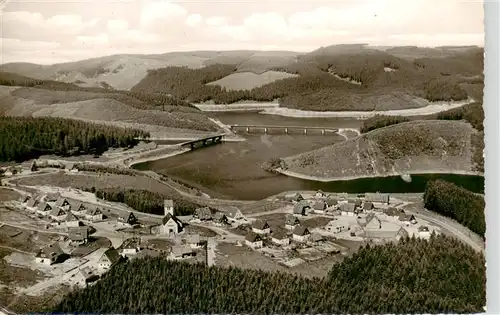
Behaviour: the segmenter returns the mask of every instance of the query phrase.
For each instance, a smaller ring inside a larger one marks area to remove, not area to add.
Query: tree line
[[[94,193],[96,197],[102,199],[113,202],[118,202],[123,203],[138,211],[151,214],[162,215],[164,214],[164,200],[173,200],[174,204],[175,214],[180,216],[193,214],[196,209],[201,206],[185,199],[178,195],[169,195],[153,192],[146,190],[128,189],[112,188],[100,189],[93,187],[89,188],[82,188],[82,190],[88,191]]]
[[[131,147],[138,143],[137,137],[144,138],[149,137],[149,133],[140,130],[106,126],[70,119],[47,117],[0,117],[0,161],[22,161],[48,154],[65,155],[100,154],[112,147]]]
[[[484,238],[486,226],[485,215],[485,201],[483,196],[474,193],[466,189],[449,182],[442,180],[434,180],[427,183],[423,197],[425,208],[456,220],[461,224],[467,227],[472,231],[478,234]]]
[[[432,235],[429,241],[412,238],[402,239],[399,243],[364,247],[352,256],[333,266],[327,277],[309,279],[288,273],[221,267],[170,261],[160,258],[141,258],[114,267],[104,278],[94,285],[68,294],[51,312],[56,313],[94,313],[107,314],[111,313],[216,314],[224,313],[228,314],[247,313],[255,314],[368,313],[481,313],[485,304],[485,257],[454,238]]]
[[[373,130],[404,122],[408,122],[409,120],[408,118],[401,116],[394,116],[378,115],[378,114],[374,116],[363,121],[363,123],[360,129],[361,134],[362,133],[366,133]]]

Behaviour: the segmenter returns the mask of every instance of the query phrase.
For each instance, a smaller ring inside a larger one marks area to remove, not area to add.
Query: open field
[[[8,188],[0,187],[0,202],[2,202],[10,200],[14,200],[18,199],[21,195],[17,192]]]
[[[474,172],[473,154],[476,149],[471,142],[471,137],[478,132],[467,123],[458,121],[413,121],[378,129],[353,139],[316,150],[283,159],[285,163],[284,172],[290,175],[294,173],[325,180],[331,180],[367,176],[384,176],[396,173],[437,172]]]
[[[296,75],[284,72],[272,71],[267,71],[262,73],[258,74],[251,72],[240,72],[231,74],[223,78],[206,84],[211,85],[217,85],[222,87],[228,90],[250,90],[254,88],[262,86],[273,82],[277,80],[294,77],[298,77]]]

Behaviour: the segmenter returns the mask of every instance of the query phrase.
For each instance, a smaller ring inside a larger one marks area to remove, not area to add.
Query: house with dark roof
[[[86,287],[90,284],[93,283],[99,279],[99,275],[93,270],[90,267],[86,266],[88,267],[81,268],[75,276],[75,282],[81,287]]]
[[[309,240],[310,241],[314,243],[322,242],[325,241],[325,237],[322,234],[314,232],[315,233],[311,233]]]
[[[195,210],[195,212],[193,215],[193,217],[198,219],[202,221],[205,221],[212,220],[212,213],[210,208],[208,207],[203,207]]]
[[[214,214],[213,221],[214,223],[218,225],[223,225],[228,223],[228,220],[226,214],[222,212],[217,212]]]
[[[374,209],[374,206],[372,202],[368,202],[366,201],[364,202],[363,203],[363,210],[366,211],[370,211]]]
[[[292,237],[293,239],[294,240],[300,242],[305,242],[309,240],[311,234],[309,230],[306,227],[302,226],[298,226],[294,229]]]
[[[256,219],[252,224],[252,230],[254,233],[261,234],[269,234],[270,232],[270,227],[266,220]]]
[[[106,271],[108,270],[121,261],[121,257],[118,252],[115,248],[111,247],[105,251],[101,257],[98,261],[98,266],[101,271]]]
[[[181,220],[176,217],[176,216],[169,213],[167,213],[162,220],[161,233],[165,235],[172,236],[181,233],[183,229],[183,224]]]
[[[323,200],[318,200],[314,203],[313,208],[314,212],[320,213],[324,213],[324,212],[327,207],[327,205],[325,201]]]
[[[367,201],[380,204],[389,204],[390,202],[390,198],[389,194],[384,194],[380,193],[376,192],[378,193],[366,193],[365,196],[365,201]]]
[[[308,211],[311,207],[309,203],[307,201],[303,200],[294,205],[293,212],[293,214],[298,215],[302,215],[302,216],[306,215],[307,209]]]
[[[232,206],[228,206],[227,209],[226,215],[229,220],[234,221],[240,220],[244,218],[243,214],[242,213],[239,208]]]
[[[305,199],[303,197],[300,193],[296,192],[297,193],[290,193],[285,195],[284,198],[287,201],[295,202],[299,202]]]
[[[336,196],[331,194],[329,195],[328,195],[325,201],[328,207],[334,207],[338,205],[338,200]]]
[[[68,211],[67,214],[64,219],[66,227],[76,227],[80,226],[81,222],[80,221],[72,212]]]
[[[71,211],[77,215],[79,215],[84,214],[87,210],[87,209],[83,203],[79,201],[75,201],[71,202],[71,208],[70,206]]]
[[[399,218],[399,215],[402,213],[404,213],[404,210],[401,210],[394,207],[390,207],[386,209],[383,209],[383,213],[388,216],[391,217],[395,218]]]
[[[284,230],[280,229],[276,229],[278,230],[272,232],[271,239],[271,240],[274,244],[282,246],[286,246],[290,244],[290,239],[289,237]]]
[[[59,198],[56,200],[55,207],[56,207],[66,211],[69,210],[70,210],[71,205],[69,201],[65,198]]]
[[[418,229],[418,233],[419,237],[425,239],[429,239],[431,235],[431,233],[430,229],[426,226],[420,226]]]
[[[42,215],[47,215],[51,213],[49,212],[53,210],[53,206],[48,202],[41,202],[40,204],[39,202],[37,209],[37,213],[41,214]]]
[[[117,219],[121,222],[125,224],[131,225],[132,226],[136,224],[138,224],[138,220],[136,216],[135,216],[133,212],[129,212],[128,215],[124,216],[121,216]]]
[[[49,216],[50,218],[59,222],[60,222],[64,221],[67,215],[67,213],[63,210],[57,207],[55,207],[50,211]]]
[[[357,222],[359,226],[363,228],[374,219],[375,219],[375,215],[372,213],[370,213],[367,215],[357,219]]]
[[[87,242],[89,238],[88,232],[88,228],[85,226],[81,226],[83,227],[72,227],[68,229],[68,236],[71,242],[81,245],[87,243]]]
[[[262,248],[263,246],[263,241],[260,235],[253,232],[249,232],[245,238],[245,244],[250,247],[254,249]]]
[[[95,222],[96,221],[102,221],[104,216],[103,213],[99,207],[90,207],[85,213],[85,218],[86,220]],[[135,216],[132,212],[130,212],[127,217],[119,217],[118,220],[124,223],[128,224],[133,225],[137,223],[137,220]],[[122,220],[119,219],[121,218]]]
[[[321,198],[325,197],[325,193],[321,190],[317,190],[314,196],[316,198]]]
[[[343,203],[339,206],[341,213],[341,215],[344,216],[354,216],[355,214],[356,207],[354,203]]]
[[[293,230],[296,226],[300,225],[300,221],[299,220],[296,216],[289,214],[288,213],[285,217],[285,228],[289,230]]]
[[[399,221],[408,226],[411,224],[416,224],[417,222],[417,221],[414,215],[402,213],[400,213],[399,218],[398,216]]]
[[[119,249],[120,253],[123,257],[134,255],[140,252],[140,238],[130,238],[125,240],[122,244]]]
[[[35,195],[32,198],[27,201],[26,206],[28,209],[29,210],[33,211],[37,211],[40,203],[40,197]]]
[[[66,255],[65,254],[60,247],[58,243],[53,243],[44,247],[37,252],[35,256],[35,262],[47,265],[51,265],[55,263],[61,262]]]

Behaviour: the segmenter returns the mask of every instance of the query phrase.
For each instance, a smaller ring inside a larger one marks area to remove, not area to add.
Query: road
[[[69,235],[67,233],[50,231],[39,229],[38,229],[34,227],[30,227],[17,224],[9,222],[4,222],[0,221],[0,225],[1,224],[25,230],[34,231],[45,234],[49,234],[65,236]]]

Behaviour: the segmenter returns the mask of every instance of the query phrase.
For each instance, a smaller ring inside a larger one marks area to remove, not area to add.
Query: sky
[[[448,45],[484,45],[483,2],[476,0],[322,0],[188,0],[178,1],[156,0],[42,0],[0,0],[2,4],[0,19],[1,44],[0,63],[15,62],[28,62],[46,64],[72,61],[115,54],[154,54],[175,51],[210,50],[284,50],[306,52],[325,46],[336,44],[359,43],[381,46],[394,46],[409,45],[430,47]]]

